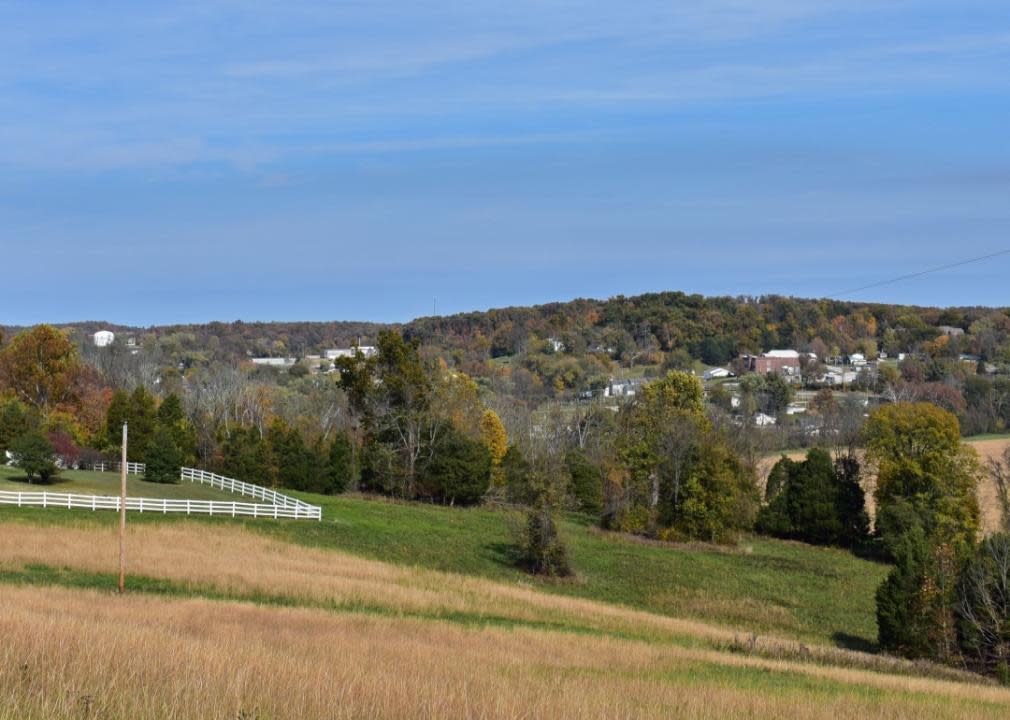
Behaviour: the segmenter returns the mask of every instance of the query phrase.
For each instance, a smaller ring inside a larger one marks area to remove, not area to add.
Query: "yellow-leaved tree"
[[[493,486],[500,486],[504,484],[504,477],[501,467],[501,462],[508,449],[508,436],[501,419],[493,410],[487,409],[483,414],[479,426],[481,440],[490,453],[492,460],[491,482]]]

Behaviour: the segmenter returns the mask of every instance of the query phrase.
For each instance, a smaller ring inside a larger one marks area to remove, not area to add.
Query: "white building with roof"
[[[115,339],[115,335],[113,332],[106,330],[101,330],[93,334],[93,344],[97,347],[105,347],[112,344]]]
[[[323,354],[326,359],[333,360],[340,358],[347,358],[354,357],[356,352],[360,352],[366,358],[371,357],[376,354],[377,350],[374,346],[354,346],[356,347],[326,349]]]

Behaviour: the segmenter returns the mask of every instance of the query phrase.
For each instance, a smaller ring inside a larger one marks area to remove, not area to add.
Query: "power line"
[[[838,292],[830,293],[828,297],[843,296],[850,295],[870,289],[883,286],[937,272],[1010,254],[1010,249],[1005,249],[996,252],[981,256],[931,268],[924,270],[899,276],[889,279]]]

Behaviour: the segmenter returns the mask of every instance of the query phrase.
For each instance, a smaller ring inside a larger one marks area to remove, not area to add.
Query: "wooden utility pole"
[[[126,519],[127,477],[127,423],[123,423],[122,432],[121,469],[120,508],[119,537],[119,577],[118,592],[122,595],[125,591],[125,541]]]

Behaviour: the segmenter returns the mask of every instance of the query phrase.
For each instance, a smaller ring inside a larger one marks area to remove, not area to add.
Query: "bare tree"
[[[975,557],[966,565],[959,588],[956,610],[962,622],[962,644],[979,671],[993,675],[1002,675],[1005,679],[1010,670],[1010,641],[1006,629],[1010,620],[1010,535],[1001,532],[988,538],[978,547]]]
[[[990,458],[988,462],[988,472],[993,481],[996,488],[997,498],[1000,504],[1002,530],[1010,533],[1010,447],[1007,447],[1001,457]]]

